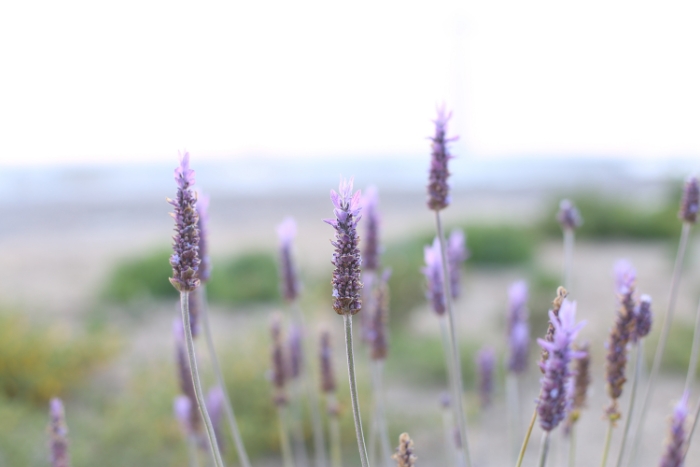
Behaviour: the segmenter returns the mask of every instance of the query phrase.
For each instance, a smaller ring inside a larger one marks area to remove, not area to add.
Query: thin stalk
[[[223,394],[224,410],[229,427],[238,455],[242,467],[251,467],[251,465],[242,438],[235,416],[232,404],[229,398],[229,393],[227,389],[219,361],[216,353],[208,315],[208,305],[206,291],[206,285],[201,285],[199,293],[201,301],[200,306],[201,319],[205,337],[212,366],[218,386],[222,389]]]
[[[452,358],[449,329],[449,324],[446,317],[443,314],[439,319],[442,340],[446,362],[447,373],[448,377],[448,383],[451,395],[450,406],[453,415],[453,419],[456,417],[453,400],[454,400],[454,375],[452,369],[453,366],[451,362]],[[452,443],[454,453],[455,451],[456,467],[461,467],[465,464],[460,460],[464,457],[461,454],[462,448],[455,443],[454,434],[451,434]],[[458,428],[458,423],[453,420],[454,426]]]
[[[443,272],[443,289],[449,322],[450,339],[450,343],[452,354],[451,365],[451,370],[453,374],[453,402],[459,429],[461,443],[464,454],[467,467],[472,467],[467,436],[467,427],[462,398],[463,390],[461,367],[461,359],[457,342],[455,324],[455,318],[452,303],[451,286],[449,278],[450,277],[448,267],[446,249],[446,243],[442,227],[439,211],[435,211],[436,225],[437,233],[440,246]]]
[[[302,407],[302,396],[300,376],[292,382],[291,387],[292,396],[290,410],[290,425],[293,443],[293,452],[295,456],[295,462],[298,467],[309,467],[309,460],[304,437]]]
[[[295,467],[294,461],[290,444],[289,435],[286,420],[286,411],[284,406],[278,406],[278,412],[280,435],[280,442],[284,467]]]
[[[530,437],[537,418],[537,408],[535,408],[527,431],[524,440],[516,463],[516,467],[521,467],[527,447],[529,443]]]
[[[569,291],[571,291],[571,286],[573,266],[573,255],[575,235],[573,228],[564,228],[564,282],[565,288]]]
[[[632,459],[634,461],[646,418],[649,404],[653,394],[654,386],[660,367],[669,332],[675,306],[685,252],[692,224],[684,221],[681,233],[679,247],[677,252],[671,284],[670,293],[666,315],[664,317],[659,343],[657,345],[653,362],[649,377],[642,400],[640,417],[635,430],[634,442],[632,449],[633,454]]]
[[[313,355],[313,350],[309,339],[302,339],[303,343],[304,353],[308,358],[302,358],[302,365],[300,378],[305,382],[306,388],[306,392],[309,404],[312,426],[314,445],[315,467],[326,467],[327,460],[323,430],[323,425],[319,405],[320,400],[315,383],[315,379],[312,376],[310,364],[308,356]],[[302,311],[296,300],[292,305],[294,317],[301,329],[303,336],[306,328]]]
[[[518,377],[515,373],[509,372],[506,381],[507,403],[507,426],[509,447],[509,451],[513,457],[509,458],[512,460],[515,456],[516,460],[518,451],[516,439],[519,437],[518,430],[521,422],[519,402]]]
[[[191,374],[195,391],[196,401],[201,415],[205,425],[207,435],[215,466],[218,467],[224,467],[212,423],[205,405],[196,359],[193,339],[191,329],[189,307],[189,292],[184,291],[180,293],[181,310],[187,351]]]
[[[538,465],[540,467],[545,467],[548,453],[549,449],[550,431],[543,432]]]
[[[382,456],[385,461],[381,463],[390,467],[391,463],[392,450],[389,439],[386,413],[385,410],[385,405],[383,383],[383,360],[376,360],[372,362],[375,367],[376,380],[375,385],[375,394],[377,398],[376,414],[378,422],[379,437],[380,441]]]
[[[575,467],[576,459],[576,422],[571,427],[569,435],[569,452],[568,467]]]
[[[380,383],[378,382],[377,367],[373,359],[370,363],[372,390],[373,388],[373,397],[372,418],[369,438],[368,443],[368,451],[370,458],[371,465],[377,465],[377,439],[379,438],[381,429],[380,426],[380,422],[379,405],[381,404],[379,391],[378,390]]]
[[[329,415],[330,443],[331,467],[342,467],[341,443],[340,428],[340,424],[338,419],[338,415],[334,413]],[[335,395],[331,393],[327,395],[327,407],[336,407]]]
[[[683,461],[687,455],[695,430],[698,424],[698,420],[700,417],[700,400],[699,400],[696,408],[691,429],[689,433],[683,457]],[[681,465],[683,464],[681,461]]]
[[[609,453],[614,425],[614,421],[610,420],[607,430],[604,447],[601,463],[601,467],[606,467],[607,458]]]
[[[620,467],[622,466],[627,438],[631,424],[632,416],[634,412],[634,408],[637,388],[640,377],[643,358],[643,353],[642,340],[639,340],[637,344],[634,348],[634,371],[630,393],[629,406],[623,432],[621,444],[617,460],[616,467]]]
[[[187,435],[187,447],[189,463],[189,467],[199,467],[200,465],[197,453],[198,448],[197,443],[196,437],[192,435]]]
[[[445,453],[447,464],[452,464],[458,466],[460,465],[458,459],[457,451],[454,438],[454,432],[453,411],[448,407],[442,409],[443,426],[445,438]]]
[[[684,392],[690,394],[691,386],[695,379],[698,362],[698,354],[700,350],[700,302],[696,311],[696,317],[693,341],[685,386]]]
[[[343,315],[345,332],[346,350],[350,391],[353,416],[354,421],[359,453],[362,467],[369,467],[369,462],[363,434],[362,426],[355,373],[355,367],[353,350],[352,329],[352,315],[347,313]]]

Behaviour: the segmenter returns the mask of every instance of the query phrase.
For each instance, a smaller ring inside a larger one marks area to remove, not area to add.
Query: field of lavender
[[[362,465],[552,466],[635,465],[696,465],[700,447],[689,442],[697,405],[695,311],[698,294],[697,242],[692,234],[698,207],[697,180],[664,186],[655,203],[634,203],[639,187],[612,194],[563,193],[571,202],[550,193],[449,193],[447,116],[440,115],[432,142],[427,204],[425,194],[383,193],[381,185],[358,188],[347,178],[328,195],[248,200],[210,200],[194,192],[196,156],[180,158],[172,191],[175,222],[174,254],[168,247],[168,204],[120,207],[113,212],[116,221],[87,226],[94,213],[67,210],[68,220],[57,229],[37,229],[0,239],[6,264],[0,287],[3,306],[0,322],[0,465],[122,465],[283,465],[287,467]],[[23,219],[28,225],[47,214],[37,208]]]

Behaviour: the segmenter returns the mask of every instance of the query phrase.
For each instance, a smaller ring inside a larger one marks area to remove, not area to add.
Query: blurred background
[[[453,111],[448,134],[460,136],[452,145],[452,205],[444,212],[448,228],[464,227],[470,254],[458,307],[468,405],[479,465],[507,465],[507,457],[487,433],[504,433],[505,415],[502,364],[496,405],[489,414],[480,413],[474,390],[473,355],[485,343],[497,349],[502,363],[508,285],[519,278],[529,281],[533,337],[545,331],[547,309],[562,278],[561,232],[554,219],[560,198],[569,197],[578,205],[585,223],[577,233],[572,298],[579,302],[579,318],[589,321],[581,337],[592,341],[593,397],[581,421],[581,445],[597,451],[603,445],[604,344],[616,310],[611,267],[618,258],[628,258],[638,270],[639,292],[652,294],[658,314],[664,312],[681,224],[676,217],[683,178],[698,170],[700,114],[699,8],[694,2],[588,2],[579,6],[550,1],[353,2],[352,6],[320,2],[121,2],[109,4],[71,1],[3,4],[0,8],[0,142],[0,425],[0,465],[46,465],[47,399],[58,394],[66,403],[74,465],[186,465],[184,442],[172,414],[172,399],[178,392],[170,321],[177,316],[176,294],[167,280],[172,221],[165,198],[176,193],[172,176],[179,151],[189,150],[199,189],[211,195],[211,246],[214,271],[209,290],[217,341],[246,443],[257,464],[279,464],[275,414],[265,375],[270,363],[266,326],[271,312],[283,309],[278,287],[275,226],[290,214],[300,224],[295,250],[304,285],[302,302],[315,339],[318,326],[331,325],[336,336],[338,378],[344,376],[340,322],[330,307],[331,229],[320,221],[332,214],[328,194],[342,176],[354,176],[357,189],[375,185],[379,190],[385,265],[392,267],[391,341],[387,365],[391,438],[409,430],[426,465],[443,462],[439,398],[445,378],[438,326],[423,297],[422,248],[432,237],[433,215],[425,206],[425,189],[435,108],[443,104]],[[680,397],[691,342],[694,311],[700,295],[697,238],[692,238],[661,384],[653,402],[644,459],[658,461],[672,404]],[[347,389],[340,385],[347,460],[356,462]],[[522,398],[524,408],[536,397],[539,374],[533,360]],[[369,394],[368,369],[359,376]],[[228,463],[236,462],[233,447],[228,445]]]

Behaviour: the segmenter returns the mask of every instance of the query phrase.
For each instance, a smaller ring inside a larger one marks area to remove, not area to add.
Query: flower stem
[[[355,369],[353,349],[352,332],[352,315],[348,313],[343,314],[345,333],[346,351],[348,370],[350,392],[353,416],[354,421],[359,453],[362,467],[369,467],[369,462],[363,433],[355,373]]]
[[[521,422],[520,417],[518,382],[518,376],[512,372],[509,372],[506,380],[507,406],[507,411],[509,454],[511,456],[517,456],[517,438],[519,437],[518,428]]]
[[[527,447],[529,443],[530,437],[537,418],[537,408],[535,408],[528,428],[516,463],[516,467],[521,467]]]
[[[571,291],[571,286],[573,266],[573,258],[574,242],[575,238],[574,229],[570,228],[564,228],[564,284],[567,291]]]
[[[182,291],[180,297],[183,325],[185,333],[185,339],[191,374],[195,391],[196,401],[201,415],[205,425],[207,435],[215,466],[218,467],[224,467],[212,423],[205,405],[196,359],[193,339],[191,329],[189,309],[189,292]]]
[[[461,369],[461,360],[456,337],[454,309],[453,309],[446,250],[446,244],[441,222],[439,211],[435,211],[437,234],[441,252],[443,275],[443,291],[448,315],[450,344],[452,357],[449,366],[453,376],[452,380],[453,404],[459,431],[462,448],[464,452],[467,467],[472,467],[467,436],[467,427],[465,414],[463,408],[463,387]]]
[[[664,318],[659,342],[657,345],[652,366],[649,377],[642,400],[640,417],[636,427],[632,449],[632,463],[634,461],[646,418],[649,404],[653,394],[654,384],[659,372],[661,363],[673,316],[684,258],[687,244],[692,224],[684,221],[681,233],[680,240],[674,267],[667,310],[667,312]]]
[[[603,453],[601,463],[601,467],[605,467],[607,462],[607,458],[609,453],[614,425],[614,421],[611,419],[609,422],[607,430],[606,435]]]
[[[384,461],[380,463],[390,467],[392,451],[390,444],[386,419],[385,404],[383,386],[383,360],[376,360],[372,362],[374,367],[375,379],[375,395],[377,403],[375,408],[377,421],[378,435],[380,442],[381,449],[380,450]]]
[[[342,467],[341,443],[340,430],[340,426],[337,413],[334,413],[329,415],[330,441],[331,467]],[[331,393],[327,395],[327,407],[335,407],[337,404],[335,399],[335,395]]]
[[[280,433],[280,442],[283,459],[283,463],[284,467],[295,467],[292,453],[290,443],[286,420],[286,411],[284,406],[278,406],[278,413]]]
[[[623,461],[625,450],[626,442],[631,424],[633,414],[638,383],[640,376],[643,359],[643,351],[642,340],[639,340],[637,344],[634,348],[634,358],[635,360],[634,371],[630,393],[629,406],[623,432],[621,444],[617,460],[616,467],[621,467]]]
[[[200,467],[199,460],[197,454],[198,447],[196,437],[192,435],[187,435],[187,447],[189,462],[190,467]]]
[[[569,435],[569,456],[568,463],[569,467],[575,467],[576,459],[576,422],[571,427]]]
[[[695,378],[698,362],[698,354],[700,350],[700,302],[696,311],[696,318],[693,341],[685,386],[684,392],[690,394],[691,386]]]
[[[543,434],[542,439],[539,459],[538,466],[541,467],[545,467],[549,448],[550,431],[544,431]]]
[[[445,456],[447,461],[446,465],[451,465],[460,466],[459,457],[455,446],[454,431],[453,412],[450,407],[442,408],[443,427],[445,440]]]
[[[698,424],[698,420],[700,417],[700,400],[699,400],[695,410],[695,414],[691,428],[690,433],[689,431],[688,437],[685,448],[683,459],[684,460],[687,455],[695,430]]]
[[[251,467],[250,463],[242,438],[235,416],[233,408],[218,359],[215,348],[208,315],[208,305],[205,285],[201,285],[199,293],[201,301],[200,306],[202,323],[209,354],[217,383],[222,390],[224,396],[223,400],[224,404],[224,411],[238,455],[242,467]]]

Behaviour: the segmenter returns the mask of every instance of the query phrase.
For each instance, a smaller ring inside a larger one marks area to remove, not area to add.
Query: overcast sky
[[[700,2],[583,1],[395,1],[301,1],[158,2],[125,0],[105,2],[67,0],[58,2],[3,2],[0,11],[0,164],[88,161],[172,160],[181,148],[206,158],[258,155],[287,157],[394,156],[425,154],[436,104],[444,102],[455,111],[451,132],[460,134],[463,151],[474,157],[586,155],[653,158],[700,156]]]

